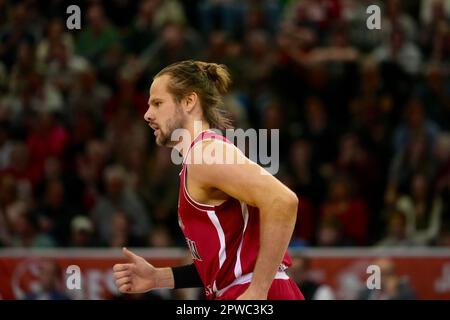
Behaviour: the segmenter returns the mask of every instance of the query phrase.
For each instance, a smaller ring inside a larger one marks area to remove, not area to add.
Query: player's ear
[[[188,111],[188,113],[192,111],[197,103],[198,99],[198,95],[194,92],[191,92],[187,94],[182,101],[183,108],[184,108],[187,113]]]

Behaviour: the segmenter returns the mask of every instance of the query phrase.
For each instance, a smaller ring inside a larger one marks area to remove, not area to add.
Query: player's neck
[[[183,135],[183,137],[182,141],[178,144],[173,147],[176,148],[180,154],[184,156],[185,151],[187,151],[192,143],[201,133],[210,129],[210,127],[209,123],[203,120],[194,120],[187,123],[187,124],[183,129],[187,130],[186,135]]]

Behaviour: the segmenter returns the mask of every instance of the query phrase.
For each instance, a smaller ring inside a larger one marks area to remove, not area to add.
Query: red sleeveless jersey
[[[231,197],[220,205],[216,206],[202,204],[193,200],[188,193],[186,186],[186,174],[187,170],[186,161],[193,146],[200,141],[205,140],[217,139],[226,143],[231,143],[227,138],[208,129],[195,138],[185,156],[180,174],[180,187],[178,205],[178,220],[185,237],[194,262],[205,287],[207,299],[219,298],[227,290],[233,286],[250,282],[259,250],[259,209]],[[291,259],[286,251],[286,253],[274,279],[289,279],[284,270],[292,264]]]

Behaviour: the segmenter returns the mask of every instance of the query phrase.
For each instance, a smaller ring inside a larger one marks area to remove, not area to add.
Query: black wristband
[[[196,268],[194,264],[180,266],[172,267],[172,269],[174,280],[174,288],[176,289],[185,288],[202,287],[204,286]]]

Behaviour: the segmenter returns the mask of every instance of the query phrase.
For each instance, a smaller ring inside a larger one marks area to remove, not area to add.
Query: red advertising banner
[[[114,282],[112,269],[114,264],[127,262],[121,254],[120,250],[89,250],[83,251],[77,250],[72,252],[63,250],[39,251],[30,252],[9,250],[4,252],[0,251],[0,299],[23,299],[29,293],[36,291],[39,284],[40,263],[49,261],[56,264],[59,268],[61,273],[61,290],[74,299],[92,300],[109,299],[118,293]],[[164,250],[162,254],[157,251],[136,250],[134,252],[144,257],[155,266],[172,266],[180,263],[186,256],[184,250]],[[71,273],[66,273],[70,266],[76,266],[80,269],[81,281],[81,290],[68,290],[64,282]]]
[[[387,257],[393,262],[397,274],[408,281],[415,293],[418,299],[450,299],[450,250],[393,251],[351,250],[318,250],[296,251],[290,252],[294,256],[301,255],[310,257],[310,272],[313,278],[320,282],[327,284],[332,288],[336,299],[355,299],[358,291],[366,286],[366,282],[371,274],[367,268],[374,264],[379,257]],[[118,293],[113,280],[112,268],[115,263],[121,263],[126,262],[119,250],[56,250],[48,251],[0,250],[0,299],[23,299],[27,294],[37,289],[39,276],[39,264],[43,261],[52,261],[59,267],[62,275],[62,288],[71,297],[75,299],[109,299]],[[186,257],[185,251],[177,249],[167,250],[139,250],[135,252],[143,257],[156,266],[168,266],[180,264]],[[79,267],[81,278],[81,290],[68,290],[64,285],[64,276],[70,265]]]
[[[395,266],[395,270],[399,277],[408,281],[415,294],[418,299],[450,299],[450,256],[445,257],[397,256],[386,256],[392,261]],[[316,279],[331,286],[337,299],[355,299],[359,290],[365,286],[367,281],[371,274],[368,266],[376,264],[377,258],[371,257],[349,256],[343,257],[339,256],[331,257],[329,256],[323,257],[316,256],[311,258],[311,269]]]

